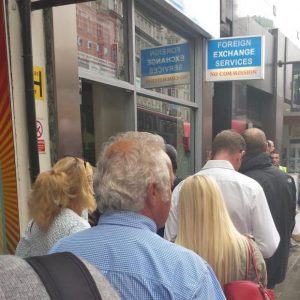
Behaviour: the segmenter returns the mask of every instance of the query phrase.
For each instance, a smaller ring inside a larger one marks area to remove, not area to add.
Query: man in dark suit
[[[294,183],[289,176],[272,165],[272,160],[269,153],[266,152],[267,146],[267,141],[264,132],[256,128],[252,128],[246,130],[243,134],[246,144],[246,156],[243,161],[240,172],[256,180],[262,187],[265,193],[273,219],[280,236],[280,242],[276,251],[272,257],[266,260],[268,276],[268,287],[271,288],[285,279],[288,261],[290,240],[291,234],[295,224],[295,209],[296,199]]]

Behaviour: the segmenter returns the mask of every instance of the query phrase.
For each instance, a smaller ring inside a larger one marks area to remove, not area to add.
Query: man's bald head
[[[261,130],[257,128],[252,128],[245,130],[242,135],[246,143],[247,149],[247,154],[257,154],[262,152],[266,152],[267,144],[267,140],[264,132]]]

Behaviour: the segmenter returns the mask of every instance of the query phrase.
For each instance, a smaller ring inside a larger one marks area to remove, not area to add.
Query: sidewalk
[[[285,281],[275,287],[275,292],[276,300],[296,300],[300,299],[300,243],[293,242],[294,246],[290,248],[290,253],[289,258],[288,269]]]

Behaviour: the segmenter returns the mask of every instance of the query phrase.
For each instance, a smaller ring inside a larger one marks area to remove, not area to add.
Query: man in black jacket
[[[266,261],[268,277],[268,287],[273,288],[277,284],[284,280],[287,268],[289,252],[290,237],[295,224],[295,211],[296,199],[294,182],[291,177],[272,165],[272,161],[269,153],[266,153],[267,145],[267,141],[264,132],[256,128],[252,128],[246,130],[243,134],[247,148],[247,154],[243,161],[240,172],[258,181],[264,190],[273,219],[281,239],[278,247],[274,255]]]

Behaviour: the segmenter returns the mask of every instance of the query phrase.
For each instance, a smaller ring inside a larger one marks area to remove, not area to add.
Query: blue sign
[[[152,87],[158,87],[179,84],[189,83],[190,77],[190,63],[189,46],[186,42],[185,44],[180,44],[170,45],[146,49],[141,49],[141,68],[142,86],[147,88]]]
[[[207,57],[207,80],[213,80],[211,81],[222,80],[256,79],[263,78],[264,68],[264,40],[262,36],[251,36],[247,37],[242,37],[208,40]],[[231,70],[227,72],[223,71],[227,69]]]

